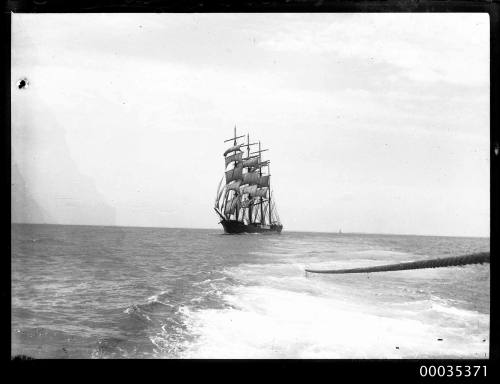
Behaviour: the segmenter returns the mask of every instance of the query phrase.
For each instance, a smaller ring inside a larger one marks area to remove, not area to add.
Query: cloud
[[[259,45],[273,51],[297,52],[301,54],[330,55],[334,56],[339,60],[346,60],[356,58],[370,64],[383,64],[399,68],[403,76],[409,80],[420,82],[435,82],[440,81],[473,86],[489,84],[489,22],[487,14],[364,14],[353,17],[345,17],[341,14],[326,19],[323,15],[313,16],[308,14],[307,21],[302,20],[302,15],[296,17],[279,27],[277,33],[266,40],[260,41]]]

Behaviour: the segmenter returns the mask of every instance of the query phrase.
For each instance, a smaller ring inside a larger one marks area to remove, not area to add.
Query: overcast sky
[[[223,152],[236,124],[239,133],[261,140],[271,161],[272,187],[284,230],[359,232],[472,236],[489,236],[489,16],[485,14],[14,14],[12,25],[12,129],[13,221],[69,224],[217,228],[219,219],[213,209],[217,185],[224,172]],[[29,84],[24,90],[15,87],[18,80],[25,77]]]

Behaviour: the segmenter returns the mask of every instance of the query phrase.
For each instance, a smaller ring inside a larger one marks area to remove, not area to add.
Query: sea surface
[[[490,238],[471,238],[290,232],[285,230],[281,235],[224,235],[221,229],[180,229],[13,224],[12,229],[11,275],[12,279],[12,355],[23,354],[37,358],[394,358],[488,358],[489,352],[490,264],[365,274],[335,275],[305,274],[304,268],[326,269],[359,267],[451,256],[489,250]]]

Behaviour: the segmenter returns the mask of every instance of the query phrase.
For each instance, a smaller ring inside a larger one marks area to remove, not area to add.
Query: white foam
[[[219,281],[223,281],[227,279],[227,277],[220,277],[222,278],[210,279],[206,279],[202,281],[193,283],[191,284],[194,286],[204,285]]]
[[[157,303],[163,304],[166,305],[170,305],[159,300],[159,297],[169,292],[169,290],[165,290],[155,295],[153,295],[147,298],[146,301],[148,304]]]
[[[334,295],[320,297],[306,293],[273,288],[266,286],[237,287],[226,299],[234,308],[221,310],[209,309],[197,311],[184,310],[190,331],[199,337],[184,353],[184,357],[205,358],[409,358],[423,356],[441,357],[448,356],[479,358],[488,357],[488,343],[482,342],[481,338],[487,338],[487,330],[479,336],[473,337],[463,330],[419,320],[417,316],[402,316],[400,311],[395,317],[376,315],[376,308],[367,308]],[[467,313],[467,315],[484,321],[480,314]]]
[[[393,258],[397,256],[405,257],[409,257],[407,256],[411,255],[405,252],[402,252],[387,250],[371,249],[373,250],[362,250],[354,252],[352,253],[354,254],[371,256],[380,258],[389,257]]]
[[[406,253],[381,250],[363,251],[338,248],[336,253],[322,253],[322,244],[310,243],[310,250],[318,251],[312,255],[290,249],[288,253],[261,252],[267,256],[269,263],[247,263],[225,269],[222,273],[243,284],[233,287],[221,287],[218,281],[203,282],[205,286],[218,293],[229,306],[224,309],[193,309],[182,307],[181,312],[189,334],[196,337],[184,346],[182,357],[203,358],[420,358],[425,357],[488,358],[489,315],[457,308],[452,301],[442,301],[414,291],[417,283],[439,282],[443,277],[443,271],[431,270],[399,271],[369,275],[339,275],[335,277],[322,275],[305,276],[305,266],[316,269],[341,268],[387,264],[387,258],[395,258],[400,262],[413,256]],[[405,281],[412,281],[412,286],[405,291]]]

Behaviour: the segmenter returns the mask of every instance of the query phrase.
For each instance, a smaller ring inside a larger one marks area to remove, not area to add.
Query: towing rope
[[[456,266],[460,266],[469,264],[490,263],[490,252],[483,252],[481,253],[470,254],[456,257],[451,257],[402,263],[370,267],[349,269],[329,270],[319,270],[305,269],[306,272],[314,273],[335,274],[362,273],[405,270],[428,268],[432,268]]]

